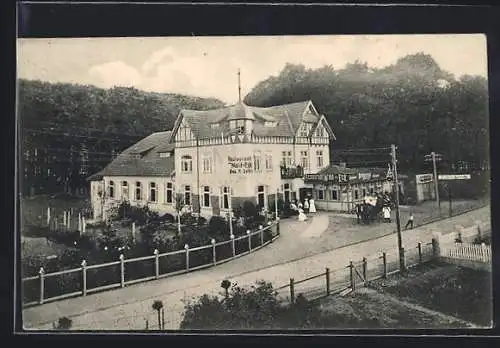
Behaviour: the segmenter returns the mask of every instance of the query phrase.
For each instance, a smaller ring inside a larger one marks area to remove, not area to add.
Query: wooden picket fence
[[[441,255],[447,257],[457,259],[479,262],[487,263],[491,263],[492,259],[491,254],[491,246],[483,244],[476,244],[454,243],[456,244],[452,247],[447,248],[441,251]]]

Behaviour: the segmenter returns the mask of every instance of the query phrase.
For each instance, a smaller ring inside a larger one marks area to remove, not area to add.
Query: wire
[[[347,149],[335,149],[331,151],[333,152],[368,152],[373,153],[370,151],[382,151],[391,150],[391,147],[381,147],[377,148],[365,148]]]

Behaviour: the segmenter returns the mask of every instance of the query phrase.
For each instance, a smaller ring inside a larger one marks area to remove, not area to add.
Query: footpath
[[[289,261],[276,264],[277,256],[285,251],[287,247],[301,248],[301,241],[296,237],[302,233],[315,231],[314,234],[320,234],[319,230],[327,228],[324,218],[319,215],[305,224],[288,224],[283,221],[282,236],[273,243],[254,253],[212,268],[150,282],[138,284],[121,289],[49,303],[29,308],[23,310],[23,322],[26,330],[45,330],[52,329],[52,324],[65,315],[73,320],[73,330],[145,330],[147,319],[151,328],[157,327],[156,313],[150,308],[154,300],[162,300],[165,308],[165,329],[178,329],[184,312],[184,301],[205,294],[218,295],[221,291],[220,282],[225,279],[242,286],[249,286],[260,280],[272,282],[275,287],[287,284],[289,278],[302,279],[314,274],[323,272],[326,266],[332,269],[345,267],[349,262],[372,256],[383,251],[394,251],[397,245],[396,233],[332,250],[293,261]],[[477,220],[490,221],[490,207],[487,206],[477,210],[410,230],[402,232],[404,245],[415,245],[419,242],[430,242],[435,232],[452,232],[456,225],[471,226]]]

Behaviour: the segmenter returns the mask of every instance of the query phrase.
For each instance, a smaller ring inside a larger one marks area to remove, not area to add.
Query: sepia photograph
[[[149,37],[17,38],[17,102],[20,221],[18,232],[23,330],[32,331],[136,331],[156,333],[179,330],[430,329],[472,329],[493,327],[493,306],[490,192],[490,143],[487,40],[484,34],[383,34],[369,35],[182,36]]]

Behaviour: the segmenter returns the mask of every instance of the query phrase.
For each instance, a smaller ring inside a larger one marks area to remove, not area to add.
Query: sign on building
[[[471,175],[469,174],[442,174],[438,175],[438,177],[439,180],[467,180],[471,179]]]
[[[229,173],[232,174],[249,174],[253,172],[253,165],[252,156],[238,157],[240,156],[228,156]]]
[[[433,181],[433,175],[431,174],[419,174],[421,175],[416,175],[416,179],[417,183],[424,184],[424,183],[428,183]]]

